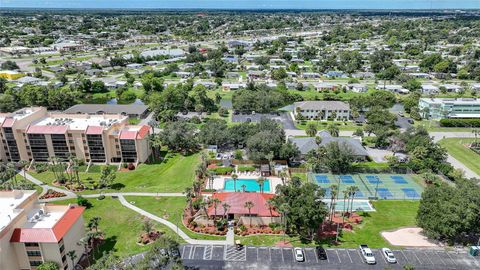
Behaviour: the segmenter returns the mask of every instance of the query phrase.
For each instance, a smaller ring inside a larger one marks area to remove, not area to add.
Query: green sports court
[[[330,197],[331,185],[338,185],[340,192],[338,196],[340,198],[344,197],[342,191],[346,190],[351,186],[355,186],[359,189],[355,194],[355,199],[372,199],[407,200],[419,200],[423,191],[422,187],[412,179],[410,175],[404,174],[356,174],[344,175],[322,174],[309,174],[309,179],[323,188],[326,192],[326,197]]]

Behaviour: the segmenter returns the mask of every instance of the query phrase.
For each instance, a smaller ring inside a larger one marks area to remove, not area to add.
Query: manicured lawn
[[[419,121],[415,121],[414,126],[422,126],[428,130],[428,131],[435,132],[471,132],[472,130],[471,128],[453,127],[440,127],[440,125],[438,120],[423,120]]]
[[[110,192],[183,192],[185,188],[191,185],[194,179],[194,174],[195,168],[199,161],[199,155],[195,154],[188,156],[184,156],[177,154],[167,154],[162,162],[151,164],[142,164],[133,171],[123,172],[118,172],[113,189],[105,189],[100,191]],[[52,184],[54,177],[52,172],[48,171],[39,174],[35,173],[31,173],[31,175],[48,184]],[[96,172],[88,173],[82,172],[78,174],[85,183],[89,177],[98,182],[101,173]],[[80,193],[84,194],[99,193],[100,190],[87,190]]]
[[[296,177],[300,178],[303,182],[307,182],[308,178],[307,180],[307,173],[292,173],[291,177],[292,175],[292,177]]]
[[[367,244],[374,248],[391,247],[380,234],[383,231],[409,226],[415,226],[415,219],[419,203],[415,201],[401,201],[386,200],[382,201],[373,202],[376,212],[370,212],[365,216],[362,224],[354,226],[353,232],[345,232],[340,236],[341,244],[334,247],[351,248],[355,248],[362,244]],[[248,245],[272,245],[284,239],[282,235],[266,236],[256,236],[238,237],[235,239],[240,239],[243,244]],[[288,237],[287,235],[286,240],[291,242],[293,246],[312,246],[316,244],[312,242],[307,244],[303,243],[296,237]],[[324,246],[334,246],[324,242]]]
[[[117,255],[121,257],[136,254],[149,249],[149,246],[142,246],[137,244],[138,239],[142,232],[144,219],[141,215],[125,207],[116,199],[107,197],[103,200],[89,199],[93,207],[86,209],[83,215],[86,226],[89,220],[95,216],[101,217],[99,228],[105,235],[106,242],[100,247],[100,255],[104,251],[112,251]],[[162,224],[154,222],[154,228],[163,232],[167,235],[175,238],[176,234],[170,229]],[[57,204],[77,203],[75,199],[68,200],[53,202]],[[182,238],[178,241],[182,242]]]
[[[183,197],[151,197],[129,196],[125,196],[126,200],[130,202],[134,202],[134,205],[144,210],[167,220],[178,226],[179,228],[192,238],[196,239],[213,240],[224,240],[226,237],[218,236],[214,236],[194,233],[185,227],[182,222],[182,216],[183,210],[186,206],[186,199]]]
[[[358,125],[352,122],[344,122],[324,121],[303,121],[304,124],[300,123],[296,123],[295,126],[299,129],[305,130],[307,127],[308,123],[313,123],[317,125],[317,130],[321,131],[322,130],[326,129],[329,124],[336,124],[340,130],[350,131],[354,131],[358,129],[358,128],[362,128],[362,125]]]
[[[467,144],[472,143],[475,139],[459,138],[447,138],[439,141],[440,145],[447,149],[448,153],[467,167],[476,173],[480,175],[480,155],[471,150],[464,145]]]
[[[363,223],[357,226],[354,226],[353,232],[344,232],[342,236],[340,237],[341,243],[340,247],[351,248],[355,248],[362,244],[367,244],[373,248],[390,247],[392,246],[379,234],[383,231],[390,230],[402,227],[415,226],[415,219],[419,205],[419,201],[402,201],[384,200],[373,202],[373,205],[376,210],[375,212],[368,212],[364,218]]]

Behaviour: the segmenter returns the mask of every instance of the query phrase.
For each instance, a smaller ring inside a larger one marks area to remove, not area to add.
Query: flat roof
[[[472,104],[476,105],[480,105],[480,99],[478,98],[420,98],[420,100],[425,102],[428,103],[452,103],[462,105],[460,104],[468,105]]]
[[[18,208],[21,204],[36,192],[35,190],[24,190],[22,191],[18,190],[13,191],[0,191],[0,231],[10,224],[11,221],[15,219],[23,210]]]
[[[103,113],[108,114],[128,114],[126,115],[136,114],[140,115],[145,113],[148,109],[148,105],[134,104],[123,105],[121,104],[77,104],[65,110],[64,113],[71,113],[75,114],[78,113],[99,114]]]
[[[114,124],[118,123],[127,118],[127,116],[115,115],[91,115],[83,114],[79,115],[67,114],[53,114],[40,120],[30,126],[27,133],[48,133],[47,130],[57,130],[61,133],[63,133],[67,130],[86,130],[90,126],[96,126],[101,127],[108,128]],[[41,131],[45,129],[45,132]]]

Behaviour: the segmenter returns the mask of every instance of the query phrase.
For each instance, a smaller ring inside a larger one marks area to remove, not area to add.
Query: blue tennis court
[[[402,190],[405,194],[406,197],[411,198],[420,198],[420,194],[418,194],[418,193],[415,189],[411,188],[402,188]]]
[[[347,184],[355,184],[355,182],[352,176],[350,175],[340,175],[339,177],[342,182],[342,183]]]
[[[391,176],[391,177],[397,185],[398,184],[408,184],[407,180],[404,180],[406,179],[402,176]]]
[[[393,194],[390,192],[388,188],[379,188],[378,187],[377,192],[378,197],[385,198],[393,198]]]
[[[366,176],[366,177],[369,183],[372,184],[379,184],[383,183],[377,176],[369,175]]]
[[[311,174],[309,179],[325,190],[325,197],[328,198],[331,196],[330,191],[331,186],[334,185],[339,188],[338,198],[343,198],[343,191],[347,190],[352,187],[356,187],[355,199],[371,199],[416,200],[420,199],[423,191],[423,187],[417,183],[411,175],[405,174],[371,174],[334,175],[332,174]]]
[[[327,175],[315,175],[315,181],[316,179],[317,183],[322,184],[329,184],[331,182]]]

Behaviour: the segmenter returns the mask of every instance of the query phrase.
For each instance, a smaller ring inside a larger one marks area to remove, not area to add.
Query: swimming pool
[[[239,191],[243,191],[243,184],[245,187],[245,191],[252,192],[260,192],[260,187],[258,183],[257,183],[255,179],[237,179],[236,182],[236,190]],[[234,183],[233,179],[225,179],[224,186],[224,190],[227,191],[233,191],[235,190]],[[270,192],[270,181],[266,178],[263,185],[263,192]]]

